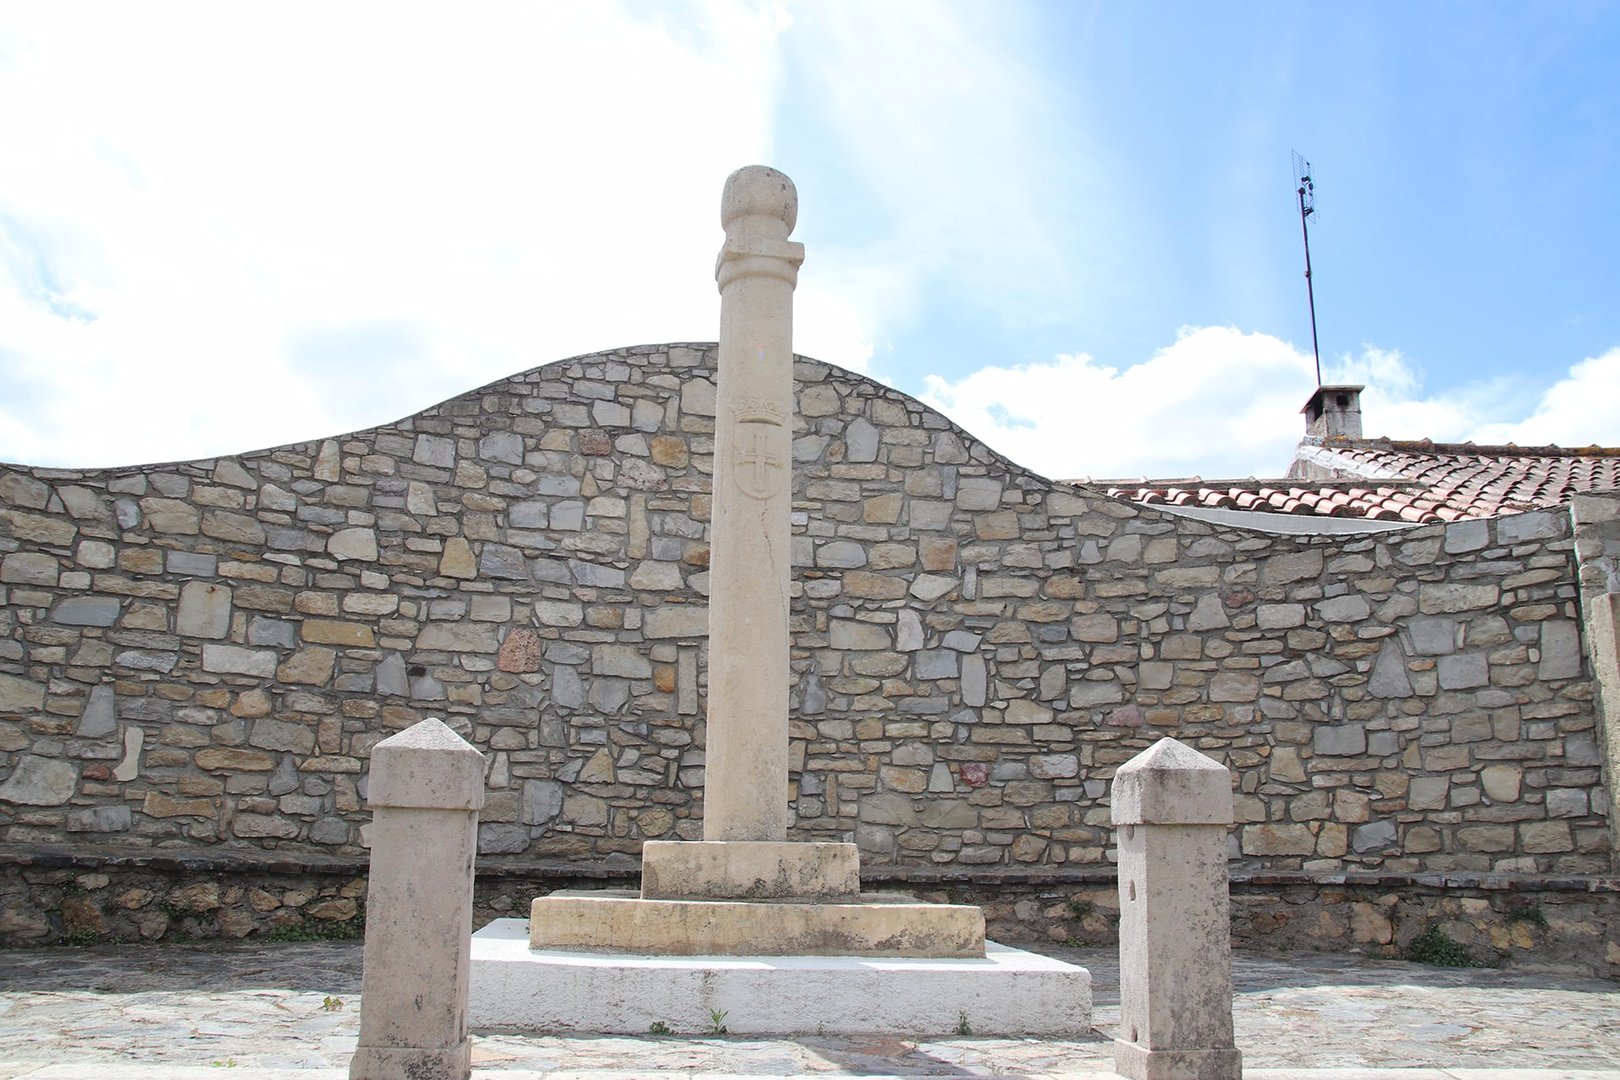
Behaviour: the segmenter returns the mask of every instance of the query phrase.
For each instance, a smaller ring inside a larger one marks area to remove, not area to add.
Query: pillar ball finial
[[[763,165],[752,165],[738,169],[727,178],[722,195],[721,224],[726,228],[743,216],[763,216],[784,222],[790,234],[796,223],[798,200],[796,189],[791,179],[780,171]]]

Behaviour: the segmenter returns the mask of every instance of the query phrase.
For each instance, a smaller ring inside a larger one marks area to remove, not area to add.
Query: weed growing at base
[[[266,937],[273,942],[301,942],[335,940],[358,940],[364,938],[365,922],[363,914],[341,922],[301,922],[272,928]]]
[[[1508,923],[1523,923],[1531,925],[1543,930],[1549,929],[1549,923],[1539,903],[1529,903],[1509,907],[1504,914]]]
[[[1493,966],[1474,957],[1465,946],[1450,937],[1436,926],[1430,924],[1408,946],[1404,958],[1410,961],[1434,966],[1459,968],[1468,967],[1486,967]]]

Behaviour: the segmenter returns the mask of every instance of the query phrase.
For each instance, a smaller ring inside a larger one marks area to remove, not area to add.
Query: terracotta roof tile
[[[1303,442],[1291,473],[1300,479],[1256,479],[1207,481],[1199,477],[1170,480],[1095,481],[1091,479],[1067,481],[1103,491],[1110,496],[1147,504],[1418,522],[1463,520],[1560,505],[1578,491],[1620,487],[1620,448],[1581,448],[1494,446],[1434,443],[1430,441],[1354,440],[1336,438]],[[1325,475],[1332,479],[1304,479],[1304,475]]]

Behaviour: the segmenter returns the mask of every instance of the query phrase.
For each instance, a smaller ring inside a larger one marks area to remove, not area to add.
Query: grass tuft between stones
[[[1474,957],[1464,945],[1447,935],[1437,926],[1430,924],[1408,945],[1404,958],[1409,961],[1440,967],[1464,968],[1471,967],[1487,967],[1491,965]]]
[[[364,939],[365,917],[363,912],[353,918],[338,922],[307,921],[275,927],[268,932],[268,940],[275,942],[297,942],[351,940]]]
[[[1505,913],[1505,917],[1508,923],[1524,923],[1545,930],[1549,929],[1549,923],[1539,903],[1527,903],[1508,907]]]

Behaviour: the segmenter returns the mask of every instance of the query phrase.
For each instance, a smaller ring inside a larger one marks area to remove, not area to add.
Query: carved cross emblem
[[[738,425],[736,447],[734,457],[734,474],[738,488],[746,495],[759,499],[768,499],[780,490],[785,473],[785,463],[780,456],[770,453],[767,442],[770,424],[744,422]]]

